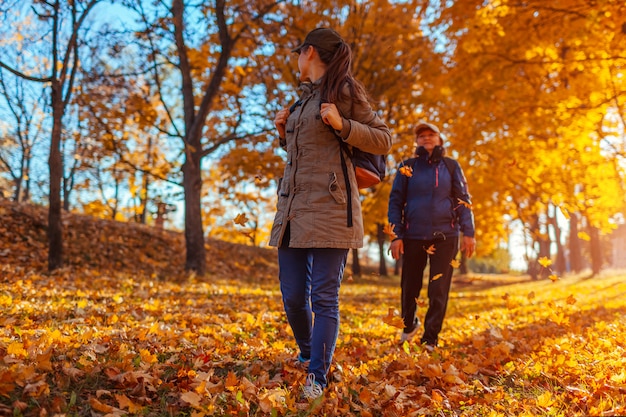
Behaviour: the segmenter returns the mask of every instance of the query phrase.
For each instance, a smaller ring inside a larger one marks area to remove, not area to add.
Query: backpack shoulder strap
[[[456,170],[457,164],[455,160],[449,157],[444,156],[443,159],[444,163],[446,166],[449,172],[452,179],[453,181],[454,179],[454,175]]]

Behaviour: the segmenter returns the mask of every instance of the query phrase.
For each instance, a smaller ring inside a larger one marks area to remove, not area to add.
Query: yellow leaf
[[[436,281],[437,280],[443,276],[443,274],[439,273],[441,274],[438,274],[434,276],[433,275],[432,281]]]
[[[554,402],[552,398],[552,394],[548,391],[547,391],[537,397],[537,405],[540,407],[546,408],[551,406]]]
[[[583,232],[578,232],[577,236],[578,234],[579,239],[586,241],[590,241],[591,239],[589,235],[587,233]]]
[[[543,257],[538,260],[538,261],[541,266],[546,267],[546,268],[552,264],[552,260],[546,257]]]
[[[552,273],[549,277],[549,279],[553,282],[557,281],[559,279],[557,275],[553,274]]]
[[[18,356],[23,356],[23,357],[27,356],[27,353],[22,343],[20,342],[14,342],[10,344],[9,345],[7,349],[7,353],[10,354]]]
[[[156,355],[152,354],[147,350],[146,349],[142,349],[139,353],[140,353],[141,359],[144,363],[150,364],[158,362],[158,359]]]
[[[453,259],[450,263],[450,265],[454,268],[459,268],[461,263],[457,259]]]
[[[536,292],[532,291],[527,295],[528,300],[531,300],[535,298],[535,293]]]
[[[569,295],[566,301],[568,305],[572,305],[576,303],[577,300],[576,299],[573,295]]]

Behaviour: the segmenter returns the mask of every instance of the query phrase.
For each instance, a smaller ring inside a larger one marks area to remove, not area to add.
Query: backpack
[[[378,155],[363,151],[357,148],[353,148],[349,150],[347,145],[339,138],[341,144],[341,148],[350,156],[353,165],[355,169],[355,175],[358,188],[363,189],[369,188],[378,184],[385,178],[386,172],[386,155]],[[346,163],[342,158],[342,164]]]

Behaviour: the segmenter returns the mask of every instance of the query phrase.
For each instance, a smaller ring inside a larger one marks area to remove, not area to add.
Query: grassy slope
[[[302,403],[297,393],[306,373],[288,363],[297,354],[282,309],[276,278],[275,252],[211,241],[207,244],[210,273],[204,278],[181,275],[184,252],[182,236],[141,226],[95,220],[82,216],[66,215],[68,268],[50,275],[45,273],[45,210],[0,202],[0,343],[0,415],[43,415],[183,415],[307,415],[315,408],[314,415],[408,416],[413,415],[555,415],[626,415],[625,281],[623,276],[566,277],[554,282],[548,280],[530,281],[525,278],[478,276],[454,284],[440,348],[432,355],[415,344],[397,345],[398,329],[387,323],[396,322],[399,299],[398,279],[373,277],[345,281],[341,292],[341,327],[332,374],[334,382],[321,403]]]

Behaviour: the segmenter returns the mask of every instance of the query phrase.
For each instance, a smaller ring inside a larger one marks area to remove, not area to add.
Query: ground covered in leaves
[[[610,274],[593,278],[563,277],[557,280],[477,276],[455,280],[440,347],[432,354],[413,343],[398,346],[397,311],[399,295],[398,278],[346,278],[341,291],[341,326],[333,370],[333,382],[321,401],[303,402],[299,394],[306,372],[294,364],[295,348],[282,308],[276,277],[275,252],[217,242],[208,242],[210,272],[205,278],[180,274],[185,250],[180,235],[146,227],[94,220],[80,216],[66,215],[68,267],[53,274],[45,273],[45,211],[0,202],[0,411],[0,415],[49,416],[145,415],[152,416],[422,416],[599,416],[626,415],[626,284],[625,275]]]

